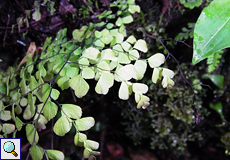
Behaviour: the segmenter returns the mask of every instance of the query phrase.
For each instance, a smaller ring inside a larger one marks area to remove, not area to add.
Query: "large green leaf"
[[[206,74],[202,76],[204,77],[202,78],[208,78],[217,86],[221,89],[225,86],[223,85],[224,83],[224,76],[215,74],[211,75],[212,74]]]
[[[225,120],[223,113],[223,109],[222,104],[221,102],[218,102],[214,104],[211,103],[209,104],[210,108],[214,109],[221,117],[221,118],[224,122]]]
[[[229,0],[214,0],[208,7],[204,8],[196,23],[194,33],[193,49],[194,47],[192,61],[193,65],[197,64],[199,62],[204,59],[213,54],[217,51],[225,48],[230,47],[229,39],[230,35],[230,10],[229,12],[230,5]]]

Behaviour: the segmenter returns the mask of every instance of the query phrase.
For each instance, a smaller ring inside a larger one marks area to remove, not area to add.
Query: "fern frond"
[[[183,27],[181,32],[174,38],[177,40],[187,40],[189,38],[193,38],[193,32],[195,24],[196,23],[188,23],[188,25],[187,23],[188,27]]]
[[[208,72],[210,72],[214,71],[217,66],[219,65],[220,61],[219,60],[222,56],[223,51],[221,50],[219,51],[218,51],[215,53],[209,56],[208,56],[207,60],[208,68]]]

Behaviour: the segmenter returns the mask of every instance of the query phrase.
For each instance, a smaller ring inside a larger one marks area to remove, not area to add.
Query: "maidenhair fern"
[[[19,70],[10,67],[6,72],[0,72],[0,119],[6,122],[0,124],[0,130],[4,132],[0,137],[7,137],[11,132],[15,138],[17,132],[25,126],[27,139],[31,145],[30,150],[30,154],[33,159],[42,159],[44,155],[52,159],[64,159],[64,154],[59,151],[51,149],[44,149],[39,146],[39,138],[38,131],[46,128],[46,124],[53,118],[57,118],[53,128],[54,133],[59,136],[63,136],[68,133],[73,126],[76,131],[74,139],[75,145],[84,147],[84,158],[94,159],[94,156],[99,154],[98,149],[99,143],[88,139],[84,131],[88,130],[96,123],[92,117],[82,117],[82,110],[80,106],[73,104],[60,104],[58,100],[61,90],[73,88],[76,97],[81,98],[85,96],[88,92],[90,87],[88,83],[88,79],[93,79],[98,82],[95,87],[96,94],[107,94],[116,81],[120,83],[120,87],[118,93],[119,98],[126,101],[133,92],[137,104],[137,108],[146,108],[149,104],[150,99],[145,94],[149,90],[146,84],[136,82],[143,78],[148,65],[153,69],[152,82],[156,83],[162,80],[162,86],[170,88],[174,85],[173,78],[174,72],[169,69],[160,66],[166,61],[164,55],[160,53],[155,54],[146,59],[141,59],[141,53],[148,52],[147,43],[142,39],[137,39],[132,35],[127,36],[125,24],[130,24],[133,20],[132,14],[140,11],[139,6],[135,5],[134,0],[122,0],[112,3],[110,7],[117,7],[118,11],[114,13],[111,11],[106,11],[96,16],[98,19],[97,23],[91,23],[87,26],[83,26],[79,29],[72,31],[72,39],[67,39],[66,33],[68,29],[63,29],[58,32],[55,39],[47,38],[44,44],[40,55],[29,53],[25,59],[26,65],[21,65]],[[57,116],[58,110],[60,110],[61,115]],[[12,119],[13,121],[7,122]]]

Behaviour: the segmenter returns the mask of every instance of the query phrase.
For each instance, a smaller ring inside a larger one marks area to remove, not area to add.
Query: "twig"
[[[7,29],[6,27],[5,34],[3,40],[3,47],[5,47],[5,42],[7,35]],[[7,26],[7,28],[10,22],[10,15],[8,14]]]
[[[23,12],[24,14],[25,12],[25,10],[17,0],[15,0],[16,2],[19,6]]]
[[[193,47],[184,42],[184,41],[172,39],[173,38],[168,38],[166,39],[162,39],[162,41],[168,40],[173,41],[179,42],[184,44],[185,45],[190,48],[194,48]]]

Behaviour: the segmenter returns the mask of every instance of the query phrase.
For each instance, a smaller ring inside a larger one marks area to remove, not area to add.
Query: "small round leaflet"
[[[13,142],[9,141],[8,141],[4,143],[3,147],[5,152],[10,153],[11,153],[16,157],[19,155],[13,150],[15,150],[15,146]]]

